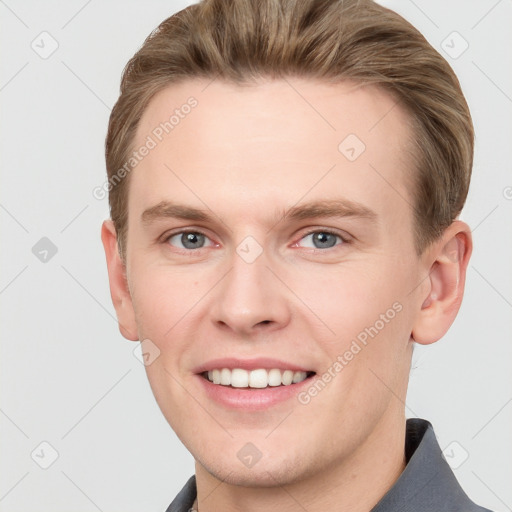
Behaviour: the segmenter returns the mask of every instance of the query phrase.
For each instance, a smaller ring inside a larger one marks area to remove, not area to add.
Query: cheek
[[[325,366],[322,370],[336,376],[329,387],[334,394],[346,398],[339,401],[333,397],[334,403],[339,403],[342,408],[345,399],[357,410],[358,404],[384,400],[389,393],[379,380],[379,377],[394,388],[402,378],[406,349],[410,334],[410,314],[405,305],[407,282],[405,274],[394,274],[392,270],[393,265],[380,257],[378,265],[349,265],[341,270],[329,269],[328,276],[319,272],[295,283],[297,295],[303,294],[306,303],[322,322],[310,321],[310,326],[317,325],[313,334],[324,355]]]
[[[381,260],[379,265],[366,265],[362,263],[342,265],[337,269],[332,265],[310,272],[304,271],[301,278],[294,277],[292,286],[298,297],[303,298],[305,303],[331,332],[332,341],[344,342],[348,338],[356,336],[359,332],[372,325],[379,320],[381,314],[385,314],[400,297],[400,283],[387,271],[385,262]]]
[[[154,338],[156,343],[164,344],[173,337],[173,332],[199,302],[204,294],[203,288],[199,284],[199,279],[191,278],[190,272],[185,273],[174,268],[166,268],[162,266],[141,266],[141,269],[133,268],[133,275],[137,276],[132,292],[132,301],[140,333],[147,338]]]

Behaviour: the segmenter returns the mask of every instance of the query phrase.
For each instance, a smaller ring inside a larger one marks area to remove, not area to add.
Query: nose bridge
[[[231,268],[220,284],[212,310],[213,320],[216,324],[226,326],[237,332],[246,334],[267,324],[271,324],[275,327],[284,325],[288,320],[289,315],[285,289],[269,268],[271,260],[260,245],[249,237],[239,244],[231,259]]]

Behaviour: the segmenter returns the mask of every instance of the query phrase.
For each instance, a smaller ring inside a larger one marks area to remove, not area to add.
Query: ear
[[[101,238],[104,248],[106,256],[111,296],[118,320],[120,333],[128,340],[135,341],[139,340],[135,319],[135,315],[126,277],[126,267],[121,258],[118,249],[117,238],[115,228],[112,220],[105,220],[102,225]]]
[[[466,273],[472,250],[472,243],[471,230],[467,224],[456,219],[445,231],[439,240],[435,242],[425,253],[425,260],[426,266],[429,271],[425,286],[420,288],[424,291],[423,303],[414,324],[411,337],[419,344],[430,344],[439,340],[447,331],[455,319],[460,307],[463,297]]]

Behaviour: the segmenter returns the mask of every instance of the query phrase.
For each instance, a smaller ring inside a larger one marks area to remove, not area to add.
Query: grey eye
[[[175,245],[179,248],[188,249],[202,249],[205,245],[205,241],[209,239],[203,234],[198,232],[189,231],[185,232],[178,233],[169,237],[168,241],[171,245]]]
[[[339,235],[325,231],[316,231],[305,236],[302,240],[310,238],[313,245],[309,245],[309,247],[317,249],[322,249],[334,247],[337,243],[337,239],[342,239]]]

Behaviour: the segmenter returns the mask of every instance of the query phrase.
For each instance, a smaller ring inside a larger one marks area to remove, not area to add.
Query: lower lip
[[[208,397],[225,407],[251,411],[263,410],[290,399],[297,396],[300,391],[311,384],[312,377],[308,377],[302,382],[285,386],[284,385],[272,387],[260,388],[236,388],[212,383],[201,375],[197,375],[200,382]]]

